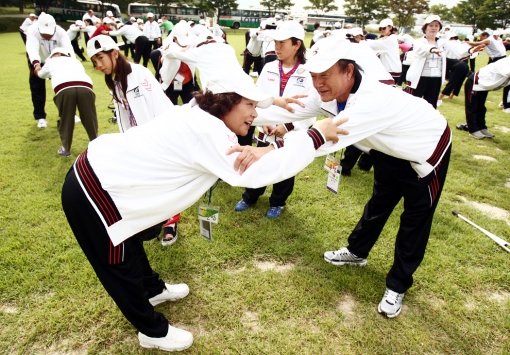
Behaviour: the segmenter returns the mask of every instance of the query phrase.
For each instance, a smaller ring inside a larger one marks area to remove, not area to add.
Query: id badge
[[[337,194],[339,189],[339,183],[340,185],[342,167],[339,164],[336,169],[330,169],[328,173],[327,184],[327,189],[333,193]]]
[[[212,226],[211,222],[204,220],[199,220],[200,231],[200,235],[202,236],[206,239],[210,241],[212,241]]]
[[[208,205],[210,204],[201,203],[198,208],[198,219],[207,221],[211,223],[217,224],[219,221],[219,208],[220,207]]]
[[[333,154],[328,154],[326,157],[324,164],[324,169],[329,172],[331,169],[335,170],[338,168],[339,164],[339,159]]]
[[[182,91],[182,82],[175,80],[173,82],[173,87],[174,91]]]

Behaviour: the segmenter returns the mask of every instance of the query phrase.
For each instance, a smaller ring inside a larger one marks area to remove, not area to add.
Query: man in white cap
[[[62,47],[70,51],[74,57],[74,51],[69,38],[65,30],[56,24],[55,19],[50,15],[43,12],[40,15],[36,25],[29,27],[27,34],[26,48],[30,74],[29,79],[33,108],[33,116],[36,121],[39,128],[46,128],[47,124],[45,108],[46,94],[45,80],[35,75],[34,70],[39,69],[44,65],[45,61],[50,55],[52,50],[57,47]]]
[[[74,50],[74,53],[83,61],[87,61],[87,60],[83,54],[83,49],[80,47],[79,42],[81,35],[82,30],[84,30],[84,24],[82,20],[76,20],[75,23],[71,24],[67,31],[67,33],[71,41],[72,46]]]
[[[143,31],[144,35],[148,38],[150,45],[150,50],[156,49],[161,46],[161,30],[159,25],[155,19],[154,14],[150,11],[147,15],[147,20],[144,25]]]
[[[83,15],[82,20],[85,24],[87,19],[88,20],[89,20],[91,24],[91,25],[95,25],[100,22],[100,20],[95,14],[93,10],[94,9],[88,9],[86,13]],[[85,32],[84,34],[85,46],[86,46],[89,39],[90,38],[88,32]]]
[[[37,17],[34,13],[30,13],[28,17],[26,18],[25,19],[22,24],[19,28],[19,31],[22,38],[24,44],[26,44],[26,33],[29,27],[35,23],[37,19]]]
[[[396,237],[394,262],[386,278],[386,289],[377,311],[392,319],[400,314],[404,295],[413,283],[413,274],[423,259],[429,237],[433,217],[445,180],[450,157],[451,133],[445,118],[425,101],[391,86],[383,84],[363,74],[354,45],[349,43],[339,46],[337,42],[327,38],[320,41],[310,50],[311,56],[304,65],[311,73],[316,93],[312,91],[303,101],[304,107],[295,107],[294,114],[281,110],[259,111],[261,116],[274,118],[300,119],[325,114],[331,117],[349,119],[342,127],[350,133],[333,146],[321,148],[323,153],[337,151],[351,144],[355,144],[364,150],[369,150],[374,162],[374,184],[373,193],[357,225],[349,236],[347,247],[324,253],[324,260],[336,266],[346,265],[365,266],[370,251],[377,240],[388,218],[400,200],[404,200],[399,230]]]
[[[134,62],[138,64],[143,58],[143,66],[147,67],[149,61],[151,49],[151,45],[148,39],[138,27],[136,24],[129,25],[123,26],[118,29],[112,29],[113,26],[106,29],[106,31],[102,31],[102,34],[111,36],[112,37],[120,35],[128,41],[130,45],[134,45],[134,52],[133,58]]]
[[[490,35],[486,30],[480,34],[480,41],[473,41],[467,42],[472,46],[477,46],[481,44],[485,45],[485,49],[489,57],[489,64],[497,61],[506,57],[506,48],[500,36],[500,31],[496,30]],[[510,91],[510,87],[506,86],[503,90],[502,104],[503,112],[510,113],[510,101],[508,100],[508,96]]]

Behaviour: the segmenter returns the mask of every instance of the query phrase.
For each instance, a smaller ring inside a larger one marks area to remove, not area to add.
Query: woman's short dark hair
[[[201,109],[218,118],[223,119],[226,114],[230,112],[233,108],[235,106],[241,102],[242,96],[236,93],[228,93],[214,94],[209,91],[204,92],[194,92],[193,94],[196,101]]]
[[[298,43],[299,40],[300,44],[300,48],[299,46],[297,53],[296,51],[296,56],[299,62],[299,63],[304,64],[306,63],[306,58],[305,56],[306,52],[306,48],[303,41],[294,37],[291,37],[291,42],[294,46],[295,45]]]
[[[422,31],[425,35],[426,32],[426,29],[428,25],[429,25],[433,22],[434,22],[433,20],[432,22],[425,24],[422,26]],[[440,26],[440,31],[442,28],[442,24],[439,22],[435,20],[437,22],[438,22]]]

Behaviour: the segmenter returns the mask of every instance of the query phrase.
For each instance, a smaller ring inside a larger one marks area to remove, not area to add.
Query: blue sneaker
[[[283,211],[284,210],[284,206],[275,206],[269,208],[266,214],[266,217],[270,219],[275,219],[279,217]]]
[[[249,204],[242,199],[236,204],[235,209],[236,212],[242,212],[246,210],[252,206],[253,205]]]

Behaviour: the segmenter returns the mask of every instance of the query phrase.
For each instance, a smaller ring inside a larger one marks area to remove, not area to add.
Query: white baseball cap
[[[130,17],[129,21],[132,22],[136,22],[136,18],[134,17]]]
[[[105,17],[104,19],[103,17],[102,23],[105,24],[112,24],[113,22],[109,17]]]
[[[294,21],[282,21],[278,26],[276,30],[269,34],[271,38],[278,41],[282,41],[293,37],[303,41],[305,36],[305,32],[303,27],[298,22]]]
[[[51,58],[54,54],[59,53],[65,55],[69,57],[71,56],[71,54],[69,50],[65,48],[61,47],[56,47],[51,51],[50,56]]]
[[[334,23],[333,26],[335,29],[339,29],[342,28],[342,24],[341,23],[337,21],[337,22]]]
[[[199,22],[199,24],[204,25],[206,25],[206,21],[204,19],[200,19]]]
[[[154,16],[155,15],[151,12],[148,12],[146,16],[148,18],[153,18]]]
[[[182,20],[175,25],[169,35],[169,37],[176,38],[180,46],[188,46],[195,43],[196,37],[191,31],[191,27],[188,22]]]
[[[348,33],[349,33],[353,36],[357,36],[359,35],[364,36],[363,30],[359,27],[356,27],[349,29]]]
[[[388,26],[392,26],[393,27],[394,25],[392,20],[388,18],[387,19],[383,19],[379,24],[379,28],[384,28]]]
[[[326,71],[334,65],[338,60],[342,59],[355,61],[355,45],[347,41],[343,40],[338,36],[332,36],[319,40],[307,53],[307,61],[304,65],[305,69],[312,73],[321,73]]]
[[[447,36],[445,36],[449,39],[456,37],[458,37],[458,34],[456,32],[452,31],[448,31]]]
[[[29,16],[30,17],[37,17],[34,13],[30,13]]]
[[[106,16],[109,17],[113,17],[113,12],[109,10],[106,12]]]
[[[230,93],[236,93],[245,98],[257,102],[257,107],[266,108],[270,106],[273,101],[273,97],[263,92],[254,84],[253,79],[243,72],[239,72],[236,76],[231,73],[227,73],[221,78],[212,79],[205,85],[205,89],[212,92],[213,94]]]
[[[277,24],[275,18],[267,18],[265,21],[265,26],[276,26]]]
[[[80,26],[80,27],[84,25],[84,22],[81,20],[76,20],[75,23],[76,26]]]
[[[91,59],[95,55],[100,52],[114,50],[119,50],[118,46],[110,36],[104,35],[97,35],[89,40],[87,44],[87,54]]]
[[[39,17],[37,22],[38,26],[39,33],[41,34],[52,35],[55,33],[56,29],[56,23],[54,17],[46,13],[42,12]]]

